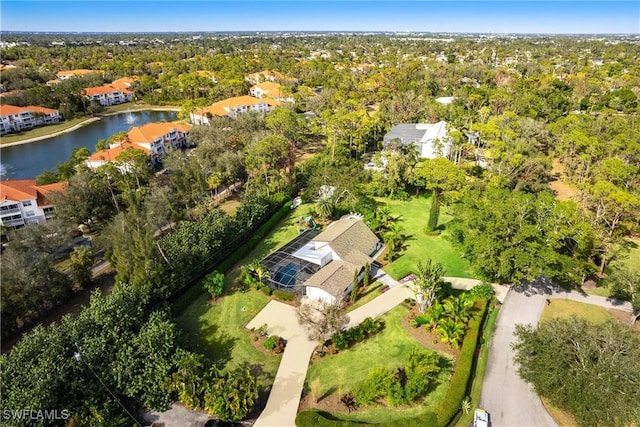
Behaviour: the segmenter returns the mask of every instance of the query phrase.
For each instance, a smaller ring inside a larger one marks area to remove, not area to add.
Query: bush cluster
[[[291,301],[295,300],[297,296],[295,293],[287,291],[281,290],[277,290],[273,291],[273,296],[282,301]]]
[[[331,341],[335,349],[340,350],[346,349],[358,342],[362,341],[367,338],[381,331],[384,327],[384,321],[380,319],[367,317],[358,325],[343,331],[339,331],[332,336]]]
[[[365,380],[357,386],[354,392],[355,401],[359,405],[367,405],[376,403],[380,399],[385,399],[387,405],[394,406],[413,403],[416,399],[424,395],[430,386],[436,379],[441,369],[439,365],[439,356],[433,352],[415,349],[405,356],[405,366],[393,370],[383,367],[375,367],[370,370]]]
[[[282,218],[290,213],[290,207],[291,203],[287,202],[260,227],[251,237],[248,241],[240,246],[221,262],[217,264],[216,269],[221,272],[225,272],[251,252],[268,232],[270,232],[273,228]],[[172,305],[172,311],[176,314],[182,313],[186,308],[202,294],[203,290],[201,286],[191,286],[187,285],[181,290],[174,293],[170,299],[174,301]],[[235,248],[227,244],[224,251],[227,254]],[[215,266],[215,264],[211,264],[211,268]],[[213,258],[217,261],[217,256]]]
[[[483,299],[477,299],[474,304],[474,308],[478,310],[469,322],[469,328],[465,337],[455,371],[451,378],[449,388],[444,398],[436,409],[415,417],[396,420],[392,423],[380,424],[381,426],[402,427],[447,425],[456,415],[460,409],[462,400],[467,395],[466,391],[471,378],[474,357],[480,334],[480,329],[487,311],[487,301]],[[351,422],[338,420],[327,412],[314,410],[300,412],[296,419],[296,425],[303,427],[326,427],[335,426],[346,427],[355,424]]]
[[[270,336],[264,341],[263,346],[268,350],[272,351],[277,354],[283,353],[286,345],[285,339],[276,335]]]

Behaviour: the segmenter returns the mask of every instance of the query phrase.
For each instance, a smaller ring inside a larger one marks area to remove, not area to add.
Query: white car
[[[482,409],[476,409],[474,413],[474,416],[473,427],[488,427],[490,426],[489,417],[489,413]]]

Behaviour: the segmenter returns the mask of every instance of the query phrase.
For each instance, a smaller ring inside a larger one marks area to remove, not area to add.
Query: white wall
[[[307,297],[326,301],[330,304],[334,304],[336,302],[336,298],[331,295],[327,292],[319,288],[315,287],[307,286],[306,289],[306,295]]]

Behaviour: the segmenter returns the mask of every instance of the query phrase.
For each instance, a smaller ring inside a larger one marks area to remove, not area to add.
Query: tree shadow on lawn
[[[231,359],[231,353],[237,339],[223,332],[220,332],[218,324],[213,324],[201,330],[202,337],[205,344],[204,353],[207,357],[219,366],[225,366]]]
[[[208,300],[202,304],[198,304],[196,310],[189,315],[197,321],[189,322],[183,319],[179,324],[182,331],[182,340],[187,348],[193,351],[204,354],[207,359],[219,366],[224,366],[231,358],[231,352],[237,340],[237,338],[220,331],[220,326],[216,323],[203,325],[204,322],[203,318],[210,307]],[[189,328],[184,328],[187,323],[189,324]]]

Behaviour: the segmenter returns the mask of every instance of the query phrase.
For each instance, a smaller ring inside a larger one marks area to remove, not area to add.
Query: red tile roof
[[[103,85],[105,86],[90,87],[84,89],[84,95],[91,96],[107,94],[115,92],[121,92],[125,94],[130,94],[134,93],[128,90],[116,87],[109,85]]]
[[[117,156],[122,152],[130,148],[140,150],[147,154],[151,154],[150,150],[137,144],[135,144],[128,142],[123,143],[119,144],[112,148],[100,150],[88,157],[87,160],[98,161],[115,161]]]
[[[157,123],[148,123],[140,127],[133,127],[128,133],[129,140],[134,143],[142,142],[147,143],[153,142],[157,139],[166,135],[175,129],[179,130],[181,132],[190,132],[191,126],[187,125],[180,125],[176,123],[164,122],[159,122]]]
[[[235,108],[241,106],[248,106],[265,103],[271,106],[276,106],[281,105],[281,102],[268,98],[262,98],[260,99],[247,95],[235,97],[222,100],[215,103],[210,106],[195,111],[196,114],[204,114],[208,113],[215,116],[228,116],[228,109]]]
[[[0,181],[0,201],[12,200],[15,201],[22,201],[36,199],[38,206],[43,206],[49,204],[45,197],[52,192],[62,192],[67,188],[68,184],[65,182],[37,186],[35,179],[27,179],[25,180],[10,180]]]

